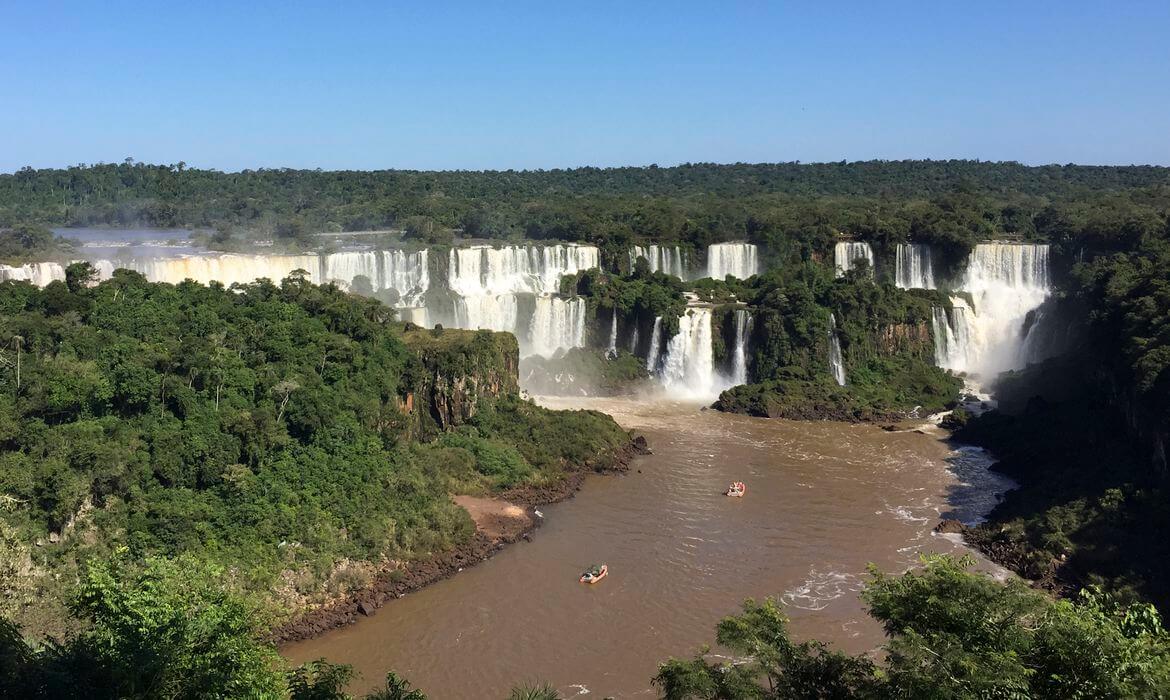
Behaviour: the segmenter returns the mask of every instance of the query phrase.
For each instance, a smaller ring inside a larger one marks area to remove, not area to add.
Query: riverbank
[[[588,474],[612,474],[627,471],[633,457],[650,452],[644,437],[635,436],[622,448],[613,453],[600,455],[568,471],[562,480],[554,484],[520,486],[504,491],[494,498],[455,496],[453,500],[467,511],[476,525],[476,532],[469,540],[447,551],[410,562],[392,561],[376,573],[372,584],[364,589],[304,612],[292,620],[277,627],[270,635],[271,641],[278,645],[309,639],[334,629],[352,624],[361,617],[369,617],[387,603],[454,575],[464,569],[483,562],[510,544],[530,537],[530,532],[540,524],[541,518],[535,515],[535,507],[571,499],[581,487]]]

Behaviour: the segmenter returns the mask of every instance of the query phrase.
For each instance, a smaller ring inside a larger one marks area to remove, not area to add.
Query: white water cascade
[[[17,266],[0,265],[0,282],[11,280],[18,280],[27,281],[38,287],[43,287],[53,281],[65,279],[65,266],[59,263],[51,262],[31,263]]]
[[[834,251],[834,263],[837,277],[842,276],[855,267],[856,260],[865,259],[872,270],[875,262],[873,250],[870,244],[866,242],[846,241],[840,241],[835,244]]]
[[[454,248],[449,253],[448,279],[451,290],[462,296],[490,294],[519,293],[546,294],[558,292],[560,277],[599,266],[599,250],[594,246],[558,244],[546,246],[508,246],[497,248],[489,246],[478,246]]]
[[[835,315],[831,313],[830,318],[829,345],[829,354],[828,356],[831,372],[836,382],[841,386],[846,386],[846,375],[841,348],[836,326]]]
[[[618,314],[616,306],[612,312],[611,321],[611,325],[609,341],[608,352],[611,357],[616,357],[617,347],[616,349],[618,326]]]
[[[660,375],[664,387],[669,393],[679,397],[709,399],[718,391],[714,366],[712,339],[711,310],[706,308],[696,307],[687,310],[679,321],[679,331],[668,343]]]
[[[544,296],[536,298],[533,317],[529,332],[529,353],[548,357],[561,350],[585,346],[585,330],[586,303],[583,298],[565,299]]]
[[[630,268],[631,272],[640,256],[648,261],[651,272],[660,272],[686,280],[689,267],[688,255],[678,246],[660,246],[655,243],[648,246],[634,246],[629,253]]]
[[[753,318],[747,309],[738,309],[734,311],[736,339],[733,355],[732,375],[729,380],[733,386],[747,383],[747,352]]]
[[[393,289],[398,292],[404,306],[417,306],[429,288],[430,282],[428,265],[429,257],[426,249],[415,252],[400,250],[345,252],[326,255],[322,262],[324,280],[341,282],[347,286],[352,285],[354,278],[360,275],[368,278],[374,291]]]
[[[521,354],[551,354],[558,349],[584,346],[584,300],[561,300],[550,297],[558,291],[561,277],[599,266],[599,250],[594,246],[556,244],[545,246],[472,246],[451,249],[448,260],[448,285],[454,296],[455,326],[513,332],[521,339]],[[520,319],[518,299],[519,295],[536,295],[532,319]]]
[[[745,243],[720,243],[709,246],[707,252],[707,277],[720,280],[729,275],[741,279],[746,279],[760,272],[757,245]]]
[[[1026,362],[1024,324],[1027,314],[1041,305],[1051,292],[1049,273],[1049,247],[1045,245],[998,243],[978,244],[970,255],[960,290],[969,293],[973,304],[969,305],[961,295],[952,297],[953,308],[950,315],[936,309],[934,316],[937,363],[942,367],[971,374],[989,381],[1001,372],[1022,367]]]
[[[657,371],[661,349],[661,327],[662,317],[656,316],[654,321],[650,345],[646,362],[646,368],[648,372],[652,374]]]
[[[898,244],[896,248],[895,283],[897,287],[904,289],[935,289],[933,270],[932,253],[929,244]]]

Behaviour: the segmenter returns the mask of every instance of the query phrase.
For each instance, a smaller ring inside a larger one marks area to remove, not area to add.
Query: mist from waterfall
[[[646,259],[651,272],[661,272],[686,280],[688,276],[689,260],[685,251],[679,246],[662,246],[655,244],[645,246],[634,246],[629,253],[630,269],[633,270],[639,257]]]
[[[895,283],[897,287],[904,289],[935,289],[933,270],[932,250],[928,244],[908,243],[897,244],[896,250],[895,271]]]
[[[840,241],[835,244],[834,251],[834,264],[837,277],[841,277],[854,268],[857,260],[862,259],[867,261],[871,270],[873,270],[875,261],[873,250],[870,244],[866,242],[846,241]]]
[[[846,386],[847,380],[839,338],[835,319],[835,315],[831,313],[829,319],[830,323],[829,338],[829,350],[828,359],[832,375],[837,383],[841,386]]]
[[[721,280],[729,275],[741,279],[746,279],[760,272],[758,249],[757,245],[746,243],[720,243],[709,246],[707,250],[707,277]]]

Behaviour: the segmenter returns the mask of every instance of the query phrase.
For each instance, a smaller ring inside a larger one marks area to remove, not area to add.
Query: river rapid
[[[700,410],[699,404],[630,398],[544,398],[541,403],[553,408],[594,408],[611,414],[622,426],[644,433],[654,454],[636,459],[627,475],[590,477],[574,499],[542,508],[544,523],[529,543],[514,544],[490,560],[381,608],[373,617],[281,650],[294,663],[323,658],[352,665],[361,675],[349,690],[360,693],[379,686],[387,670],[395,670],[433,698],[504,698],[515,683],[548,681],[566,696],[656,697],[650,682],[658,663],[669,656],[690,656],[700,645],[712,643],[716,621],[735,612],[744,597],[779,596],[786,604],[796,638],[818,638],[852,654],[875,650],[885,641],[880,626],[866,615],[858,598],[868,562],[895,573],[914,565],[920,552],[967,552],[954,537],[933,534],[932,528],[943,516],[974,522],[1011,483],[986,471],[990,460],[982,450],[950,446],[933,424],[891,433],[870,425],[770,420]],[[610,577],[591,587],[577,582],[578,573],[593,562],[608,562]],[[732,480],[746,481],[749,490],[742,500],[721,495]]]

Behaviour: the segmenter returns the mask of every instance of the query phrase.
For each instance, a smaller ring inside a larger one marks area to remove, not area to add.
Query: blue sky
[[[252,167],[483,169],[662,164],[696,161],[804,161],[955,157],[1035,163],[1170,164],[1170,2],[966,2],[952,1],[572,3],[523,2],[427,3],[298,2],[82,3],[0,0],[0,171],[126,158],[235,170]]]

